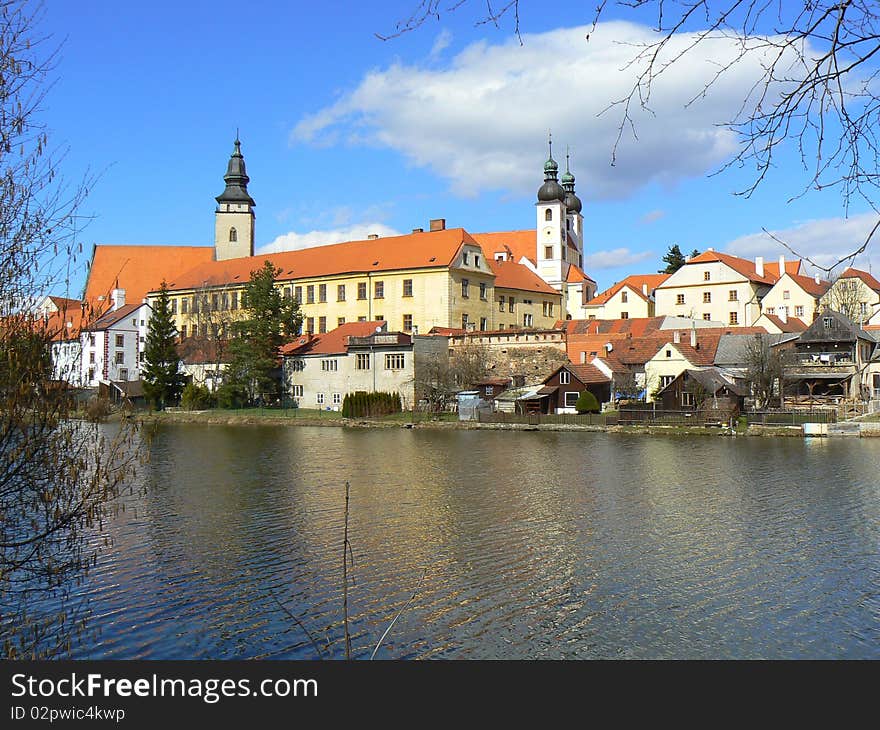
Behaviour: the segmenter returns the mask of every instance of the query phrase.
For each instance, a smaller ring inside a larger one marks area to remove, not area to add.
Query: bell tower
[[[558,181],[558,166],[552,155],[552,137],[548,142],[550,153],[544,168],[545,180],[537,192],[536,215],[536,258],[538,275],[555,288],[560,289],[564,280],[566,252],[566,210],[564,202],[565,191]]]
[[[222,260],[252,256],[254,252],[254,238],[255,216],[253,209],[255,202],[247,191],[248,177],[243,156],[240,149],[240,141],[236,135],[233,152],[230,158],[224,178],[226,187],[222,194],[215,198],[218,204],[215,213],[215,260]]]

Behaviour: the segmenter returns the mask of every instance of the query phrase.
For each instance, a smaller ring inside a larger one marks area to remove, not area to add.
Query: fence
[[[611,426],[616,425],[720,426],[730,425],[730,414],[726,412],[716,412],[674,411],[657,409],[623,410],[616,412],[593,414],[520,414],[500,412],[490,413],[480,412],[476,420],[483,423],[539,425],[550,424]],[[799,425],[806,423],[837,423],[837,412],[830,410],[804,410],[800,411],[761,411],[742,414],[748,424],[772,426]]]
[[[590,425],[605,426],[616,425],[618,421],[618,413],[580,414],[523,414],[500,412],[488,413],[479,411],[477,421],[481,423],[487,423],[541,425],[541,424]]]
[[[828,409],[811,409],[809,410],[783,411],[753,411],[743,414],[749,424],[770,426],[777,425],[802,425],[806,423],[837,423],[837,411]]]

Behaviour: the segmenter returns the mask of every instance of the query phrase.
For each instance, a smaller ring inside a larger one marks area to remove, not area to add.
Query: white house
[[[117,289],[111,293],[112,309],[91,324],[84,327],[81,336],[81,352],[82,384],[89,387],[95,387],[102,383],[139,380],[144,348],[151,309],[147,303],[125,304],[125,291]]]

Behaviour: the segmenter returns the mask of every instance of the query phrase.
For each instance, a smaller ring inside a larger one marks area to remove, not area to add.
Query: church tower
[[[224,179],[226,187],[222,194],[216,198],[218,205],[215,212],[215,260],[222,260],[252,256],[254,252],[254,238],[255,216],[253,209],[255,202],[247,191],[248,177],[243,156],[240,149],[240,141],[236,135],[233,152],[230,158]]]
[[[566,171],[561,178],[562,186],[565,191],[564,200],[566,211],[566,231],[569,244],[569,262],[583,269],[583,231],[582,202],[575,193],[575,176],[571,173],[569,163],[569,155],[567,150],[566,159]]]
[[[552,157],[552,137],[549,141],[550,155],[544,166],[545,179],[537,194],[536,213],[536,248],[537,274],[553,287],[561,290],[567,268],[565,264],[567,257],[565,191],[558,181],[558,165]]]

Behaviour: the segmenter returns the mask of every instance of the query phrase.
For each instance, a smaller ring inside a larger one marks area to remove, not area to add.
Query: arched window
[[[545,210],[545,221],[552,221],[553,218],[552,213],[552,209],[549,208]]]
[[[229,242],[237,242],[237,232],[235,228],[234,227],[230,229],[229,234]]]

